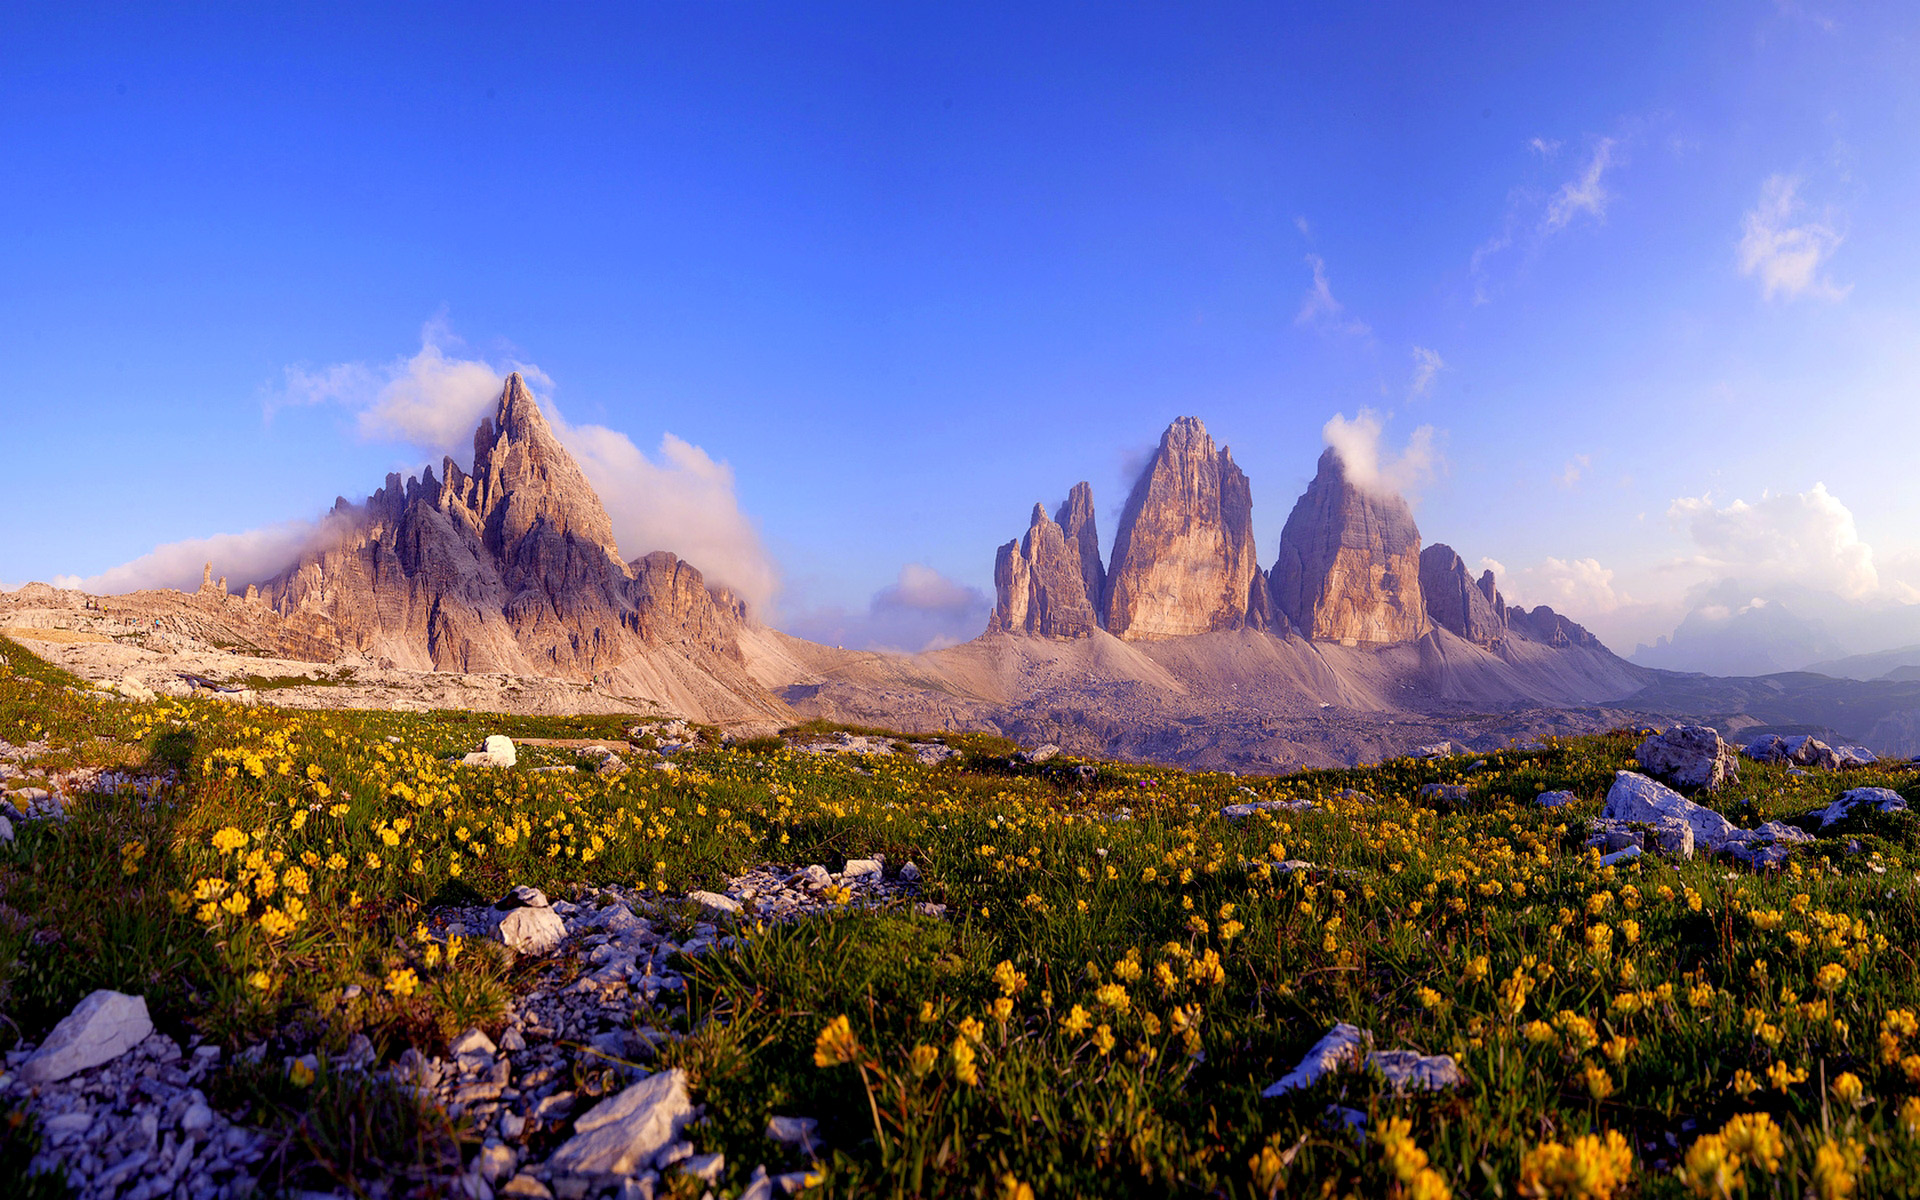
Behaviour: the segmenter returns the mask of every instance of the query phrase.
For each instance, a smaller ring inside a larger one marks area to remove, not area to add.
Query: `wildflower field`
[[[107,699],[0,639],[0,741],[40,745],[28,776],[91,766],[179,775],[149,801],[128,790],[73,799],[68,822],[17,820],[0,858],[0,1040],[35,1039],[94,987],[143,993],[161,1028],[289,1053],[336,1053],[362,1032],[388,1057],[498,1019],[535,964],[422,934],[434,907],[485,902],[522,883],[563,899],[609,883],[653,889],[663,911],[747,868],[877,857],[921,867],[920,897],[946,913],[850,909],[782,924],[738,919],[738,947],[685,963],[688,991],[652,1020],[679,1033],[654,1063],[684,1067],[706,1112],[699,1141],[727,1153],[726,1193],[784,1152],[763,1137],[770,1115],[819,1119],[818,1195],[1617,1196],[1920,1195],[1920,973],[1915,964],[1920,817],[1871,813],[1797,851],[1784,870],[1757,875],[1726,860],[1598,862],[1584,827],[1638,739],[1625,733],[1472,757],[1255,779],[1108,763],[1023,765],[995,738],[949,737],[961,755],[932,767],[903,754],[834,759],[765,740],[682,752],[675,771],[534,773],[574,752],[528,748],[508,771],[452,764],[485,735],[627,738],[620,718],[510,718],[461,713],[301,712],[220,703]],[[1455,1056],[1467,1082],[1444,1092],[1397,1095],[1379,1076],[1349,1072],[1271,1100],[1260,1095],[1338,1021],[1372,1031],[1376,1046]],[[1883,785],[1920,801],[1920,779],[1905,769],[1807,775],[1746,763],[1739,782],[1708,802],[1748,828],[1824,806],[1846,787]],[[1314,808],[1226,819],[1223,805],[1309,799]],[[1421,801],[1417,789],[1432,781],[1467,784],[1467,800]],[[1535,795],[1571,789],[1577,803],[1543,810]]]

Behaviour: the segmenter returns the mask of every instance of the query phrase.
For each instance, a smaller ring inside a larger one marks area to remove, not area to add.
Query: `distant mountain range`
[[[663,710],[752,730],[816,716],[923,731],[988,729],[1081,752],[1250,771],[1377,760],[1444,738],[1484,749],[1507,741],[1608,727],[1652,713],[1718,713],[1732,730],[1769,725],[1746,709],[1771,705],[1789,725],[1831,710],[1877,726],[1891,741],[1920,740],[1920,683],[1837,684],[1843,693],[1666,674],[1621,660],[1582,627],[1548,608],[1507,605],[1489,572],[1476,579],[1448,545],[1426,545],[1403,498],[1359,485],[1331,449],[1289,514],[1271,567],[1258,561],[1250,481],[1195,417],[1174,421],[1130,492],[1107,562],[1102,559],[1091,487],[1080,482],[1053,513],[1035,504],[1025,533],[997,550],[995,606],[986,631],[966,644],[909,656],[830,648],[766,628],[736,596],[669,552],[623,559],[603,505],[553,433],[520,376],[513,375],[476,433],[470,470],[450,459],[412,479],[393,475],[362,503],[336,502],[321,539],[285,570],[236,597],[210,582],[198,595],[167,592],[96,600],[41,587],[0,597],[0,609],[42,625],[67,620],[60,612],[164,614],[171,646],[199,653],[244,646],[296,660],[360,664],[446,704],[450,676],[498,677],[479,703],[515,704],[515,679],[543,681],[539,703]],[[72,650],[73,664],[130,663],[133,651]],[[287,703],[344,703],[292,685],[274,695]],[[163,661],[140,661],[149,681],[165,674]]]

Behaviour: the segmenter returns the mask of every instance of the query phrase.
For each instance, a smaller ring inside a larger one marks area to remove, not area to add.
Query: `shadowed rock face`
[[[728,594],[714,595],[695,568],[662,551],[623,564],[603,505],[553,433],[518,373],[508,378],[494,412],[476,431],[471,475],[446,458],[440,481],[430,470],[405,483],[395,474],[362,505],[336,502],[329,539],[262,588],[277,613],[324,613],[351,646],[411,669],[527,673],[585,680],[614,669],[650,647],[670,644],[737,662],[744,609]]]
[[[1449,546],[1437,543],[1425,548],[1420,555],[1420,588],[1429,618],[1436,624],[1468,640],[1484,646],[1494,646],[1507,635],[1506,620],[1490,570],[1479,582],[1474,581],[1460,556]]]
[[[1154,457],[1134,487],[1121,519],[1107,582],[1105,625],[1109,632],[1128,640],[1154,640],[1250,627],[1268,628],[1273,612],[1259,566],[1251,526],[1251,491],[1247,480],[1224,447],[1218,451],[1200,420],[1183,416],[1168,428]]]
[[[1418,640],[1431,629],[1422,595],[1420,537],[1410,510],[1401,497],[1376,495],[1350,483],[1338,455],[1330,448],[1320,456],[1317,475],[1296,504],[1282,532],[1279,556],[1270,578],[1275,605],[1304,637],[1381,644]]]
[[[1089,483],[1083,481],[1076,484],[1055,517],[1068,543],[1078,554],[1085,593],[1097,613],[1103,610],[1106,587],[1106,571],[1101,559],[1092,493]]]
[[[996,557],[996,608],[991,629],[1045,637],[1074,638],[1091,636],[1098,626],[1095,610],[1086,590],[1081,549],[1070,543],[1061,526],[1048,518],[1044,506],[1035,504],[1025,540],[1003,544]]]

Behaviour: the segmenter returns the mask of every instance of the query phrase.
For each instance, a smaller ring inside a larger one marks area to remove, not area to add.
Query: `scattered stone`
[[[1421,786],[1417,793],[1418,799],[1457,802],[1468,800],[1471,791],[1466,785],[1430,782]]]
[[[1226,806],[1221,809],[1221,816],[1230,820],[1240,820],[1254,815],[1259,812],[1278,811],[1310,811],[1316,807],[1311,800],[1267,800],[1241,803]]]
[[[1575,803],[1577,799],[1574,793],[1569,791],[1558,790],[1543,792],[1537,795],[1536,802],[1541,808],[1555,808]]]
[[[699,1180],[710,1185],[717,1185],[724,1174],[725,1162],[724,1155],[719,1152],[701,1155],[692,1155],[680,1161],[677,1166],[678,1172]]]
[[[10,821],[4,815],[0,815],[0,842],[11,843],[15,840],[15,832]]]
[[[820,1143],[816,1137],[817,1119],[787,1116],[775,1116],[770,1118],[765,1133],[767,1138],[778,1143],[795,1147],[803,1154],[812,1155]]]
[[[1465,1078],[1451,1055],[1426,1056],[1410,1050],[1375,1051],[1367,1057],[1367,1065],[1380,1071],[1397,1092],[1413,1090],[1439,1091],[1464,1084]]]
[[[86,996],[54,1029],[18,1072],[21,1080],[29,1084],[52,1083],[116,1059],[147,1038],[154,1030],[143,998],[103,989]]]
[[[736,915],[742,912],[742,906],[740,902],[728,896],[708,891],[695,891],[689,894],[688,899],[704,908],[717,913]]]
[[[901,867],[899,874],[901,879],[909,883],[918,881],[922,874],[921,870],[913,861],[909,861]]]
[[[583,1175],[611,1174],[630,1175],[648,1164],[676,1138],[691,1116],[692,1107],[686,1091],[686,1075],[676,1068],[649,1077],[597,1105],[574,1122],[575,1135],[554,1153],[550,1165],[556,1173]]]
[[[530,1175],[522,1173],[510,1180],[499,1189],[498,1195],[508,1197],[517,1197],[526,1200],[555,1200],[552,1191],[537,1179]]]
[[[1879,762],[1878,756],[1871,751],[1859,746],[1844,746],[1836,748],[1834,752],[1842,768],[1872,766]]]
[[[1767,735],[1750,742],[1742,751],[1743,755],[1756,762],[1780,764],[1784,763],[1803,768],[1839,769],[1842,761],[1840,755],[1825,743],[1809,735],[1785,737],[1778,735]]]
[[[1061,748],[1057,745],[1048,742],[1027,753],[1023,756],[1028,763],[1036,765],[1045,763],[1056,757],[1061,753]]]
[[[538,889],[525,885],[519,885],[514,887],[494,905],[495,910],[504,911],[525,907],[546,908],[551,907],[548,897]]]
[[[1725,744],[1716,730],[1701,725],[1677,725],[1663,732],[1647,737],[1636,750],[1636,760],[1647,773],[1679,786],[1713,791],[1738,775],[1738,760],[1733,750]]]
[[[1431,759],[1449,757],[1456,753],[1455,748],[1449,740],[1417,747],[1410,753],[1409,757],[1420,759]]]
[[[875,859],[852,859],[847,861],[841,874],[843,879],[851,879],[868,875],[879,875],[883,873],[883,864]]]
[[[1604,868],[1640,857],[1645,851],[1638,845],[1630,845],[1613,853],[1605,855],[1599,860],[1599,865]]]
[[[1668,817],[1678,818],[1692,827],[1695,845],[1718,851],[1728,840],[1738,837],[1740,831],[1721,814],[1687,799],[1657,782],[1634,772],[1618,771],[1601,814],[1603,818],[1637,823],[1656,824]]]
[[[1841,797],[1825,808],[1808,813],[1807,817],[1818,817],[1821,829],[1848,818],[1865,805],[1880,813],[1908,812],[1908,803],[1901,794],[1891,789],[1876,787],[1848,789]]]

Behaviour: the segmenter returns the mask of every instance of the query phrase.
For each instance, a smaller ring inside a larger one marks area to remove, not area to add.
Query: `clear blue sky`
[[[1689,591],[1730,575],[1842,588],[1861,602],[1896,603],[1920,548],[1920,497],[1909,465],[1920,424],[1920,16],[1911,5],[920,5],[708,5],[141,7],[9,4],[0,14],[0,349],[7,367],[0,580],[96,575],[165,543],[303,518],[438,456],[427,446],[364,433],[345,403],[277,408],[289,370],[407,358],[433,319],[475,360],[536,363],[568,420],[624,432],[650,456],[669,432],[723,461],[784,582],[780,611],[860,610],[910,562],[989,590],[993,546],[1023,530],[1029,505],[1091,479],[1109,539],[1128,468],[1174,415],[1199,414],[1251,475],[1265,559],[1334,417],[1375,410],[1390,454],[1431,425],[1438,462],[1411,486],[1424,536],[1501,563],[1515,591],[1569,608],[1619,643],[1673,626]],[[1805,500],[1820,482],[1873,557],[1868,587],[1833,506]],[[1444,363],[1416,389],[1417,348]]]

